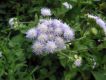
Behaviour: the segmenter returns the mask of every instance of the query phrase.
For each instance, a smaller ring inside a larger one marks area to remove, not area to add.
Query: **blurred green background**
[[[92,20],[87,18],[86,14],[88,13],[96,15],[100,17],[104,20],[106,20],[106,1],[104,0],[0,0],[0,52],[2,52],[2,56],[0,58],[0,80],[105,80],[106,76],[106,39],[102,29],[97,25],[94,23],[96,22]],[[68,49],[54,54],[42,55],[36,55],[32,53],[32,49],[31,48],[32,42],[26,39],[25,36],[25,32],[30,28],[36,26],[40,18],[43,18],[40,13],[40,9],[44,7],[47,7],[51,9],[52,13],[52,18],[55,18],[60,19],[65,22],[69,24],[75,31],[75,41],[73,41],[71,45],[67,45]],[[79,55],[83,58],[83,62],[81,67],[73,67],[73,62],[74,61],[69,58],[70,56],[72,59],[75,54]],[[24,23],[20,23],[17,28],[13,29],[11,29],[8,23],[9,19],[13,17],[17,17],[19,21]],[[72,5],[74,7],[71,9],[67,9],[61,4],[66,1]],[[92,67],[93,63],[93,59],[95,59],[97,64],[95,68],[93,69]]]

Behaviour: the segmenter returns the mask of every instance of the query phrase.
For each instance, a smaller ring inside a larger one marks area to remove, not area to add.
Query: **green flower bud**
[[[95,28],[91,28],[91,33],[95,35],[98,33],[97,29]]]

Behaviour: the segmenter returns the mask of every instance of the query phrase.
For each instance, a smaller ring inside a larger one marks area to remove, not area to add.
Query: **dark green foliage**
[[[0,80],[105,80],[106,76],[106,39],[105,35],[103,31],[95,22],[96,21],[87,18],[86,14],[89,13],[99,16],[103,19],[106,20],[106,14],[105,16],[106,8],[106,4],[105,0],[95,1],[97,0],[67,0],[70,4],[72,4],[73,8],[68,10],[61,4],[66,1],[66,0],[0,0],[0,52],[2,52],[2,57],[0,57]],[[31,47],[32,43],[31,41],[26,39],[25,36],[25,32],[32,27],[36,26],[40,18],[44,18],[41,15],[40,10],[42,7],[46,7],[50,8],[52,12],[52,16],[50,17],[60,19],[70,25],[75,31],[75,38],[70,44],[70,42],[65,45],[67,45],[67,49],[59,52],[57,52],[54,54],[39,55],[35,55],[32,51]],[[18,24],[16,28],[12,29],[10,27],[8,23],[8,21],[11,17],[15,17],[18,18]],[[75,59],[74,56],[77,55],[81,56],[83,61],[81,66],[80,67],[76,67],[73,63]],[[96,62],[96,67],[92,69],[94,62],[94,58]]]

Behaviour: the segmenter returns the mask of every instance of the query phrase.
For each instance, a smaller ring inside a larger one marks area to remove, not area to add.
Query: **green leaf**
[[[10,47],[15,47],[16,48],[21,46],[23,42],[24,39],[22,35],[18,35],[14,37],[8,42],[10,43],[8,43]]]
[[[69,71],[64,73],[65,79],[63,80],[72,80],[72,78],[76,75],[76,71],[75,73],[72,69],[72,71]]]
[[[102,71],[96,72],[94,71],[92,72],[96,80],[105,80],[106,78],[106,71]]]

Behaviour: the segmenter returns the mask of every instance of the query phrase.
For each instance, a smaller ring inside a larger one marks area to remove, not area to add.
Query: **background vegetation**
[[[106,38],[104,34],[102,29],[92,20],[87,18],[86,14],[88,13],[96,15],[100,17],[105,20],[106,20],[106,4],[105,0],[0,0],[0,52],[2,53],[0,57],[0,80],[105,80],[106,76]],[[27,40],[25,37],[25,32],[30,28],[36,26],[36,25],[41,17],[42,18],[41,14],[40,13],[40,9],[43,7],[47,7],[51,9],[53,15],[50,17],[60,19],[65,22],[69,24],[75,31],[75,39],[71,44],[67,44],[68,47],[67,50],[62,51],[54,54],[43,55],[39,55],[39,56],[32,53],[31,45],[32,45],[31,41]],[[11,29],[8,23],[8,20],[13,17],[17,17],[20,22],[19,26],[18,24],[14,29]],[[83,60],[81,67],[77,67],[73,66],[73,62],[74,60],[73,58],[75,54],[81,56]],[[68,2],[74,7],[71,9],[67,9],[61,4],[66,1]],[[96,61],[96,65],[95,68],[92,68],[93,64],[94,64],[94,60]]]

